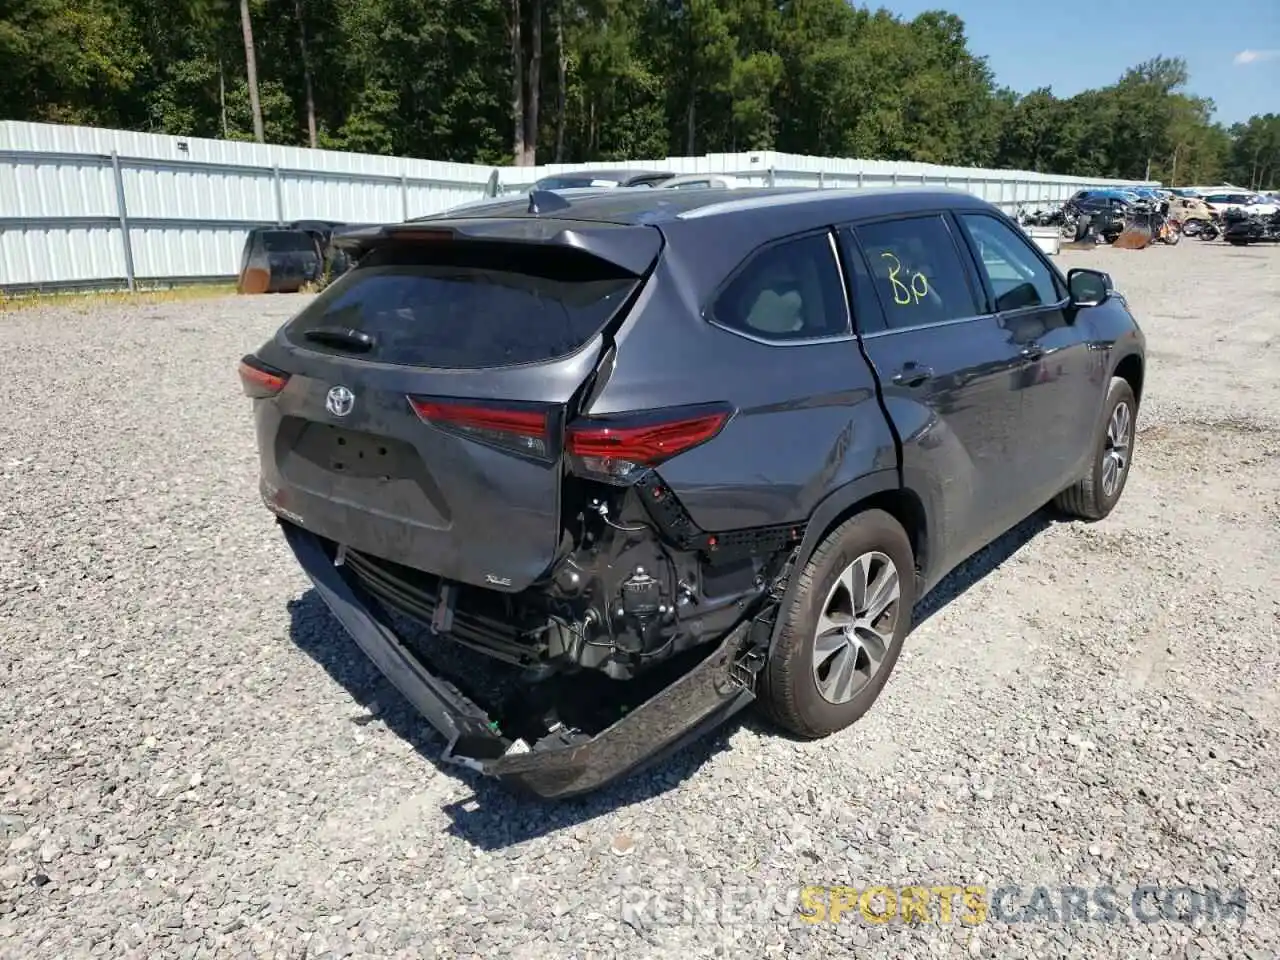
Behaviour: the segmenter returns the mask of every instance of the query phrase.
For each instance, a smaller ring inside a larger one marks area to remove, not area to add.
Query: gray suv
[[[852,724],[874,703],[897,661],[916,602],[967,557],[1047,503],[1086,521],[1107,516],[1125,488],[1143,385],[1145,338],[1106,274],[1077,268],[1063,276],[1011,219],[968,193],[931,190],[752,190],[616,191],[570,199],[548,191],[474,211],[355,231],[343,236],[359,264],[308,304],[239,368],[257,422],[262,496],[318,593],[372,661],[449,741],[444,757],[548,797],[580,793],[650,764],[757,699],[781,727],[817,738]],[[431,656],[449,642],[479,653],[503,675],[507,697],[487,700],[469,670],[447,673]],[[427,644],[406,640],[405,619],[431,628]]]

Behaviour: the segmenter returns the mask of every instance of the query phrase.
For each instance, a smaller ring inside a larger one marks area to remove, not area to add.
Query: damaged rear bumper
[[[291,523],[280,520],[286,540],[324,602],[370,660],[405,697],[449,742],[442,757],[544,798],[561,798],[588,792],[648,767],[708,732],[754,700],[754,673],[741,666],[750,624],[743,624],[726,636],[717,648],[690,670],[594,737],[568,745],[531,749],[524,743],[506,738],[487,712],[448,680],[430,671],[407,647],[386,620],[381,607],[337,566],[318,537]]]

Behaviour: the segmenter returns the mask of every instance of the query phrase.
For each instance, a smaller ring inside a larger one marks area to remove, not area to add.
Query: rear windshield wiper
[[[330,326],[322,326],[308,330],[303,334],[306,339],[330,346],[355,352],[366,352],[372,349],[377,341],[373,336],[365,332],[349,328]]]

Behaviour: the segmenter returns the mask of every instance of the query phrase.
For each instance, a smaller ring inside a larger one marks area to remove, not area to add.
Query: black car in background
[[[1135,206],[1133,201],[1106,191],[1080,191],[1064,204],[1064,213],[1076,219],[1076,239],[1080,239],[1090,226],[1094,234],[1111,244],[1124,229]]]
[[[269,293],[296,292],[309,283],[315,282],[320,276],[322,264],[321,249],[314,234],[306,230],[283,227],[256,227],[249,231],[244,243],[237,289],[242,293]]]
[[[646,765],[757,699],[783,728],[819,738],[852,724],[871,707],[894,669],[917,602],[965,559],[1046,503],[1086,521],[1107,517],[1125,489],[1144,377],[1145,336],[1105,273],[1076,268],[1064,276],[1009,217],[968,193],[922,189],[850,191],[775,189],[612,191],[571,199],[551,193],[346,235],[360,261],[239,366],[257,425],[263,499],[318,593],[369,657],[448,741],[445,757],[548,797],[580,793]],[[448,671],[431,660],[434,646],[451,643],[501,666],[507,698],[490,700],[471,669]],[[406,637],[404,618],[430,629],[430,644]]]

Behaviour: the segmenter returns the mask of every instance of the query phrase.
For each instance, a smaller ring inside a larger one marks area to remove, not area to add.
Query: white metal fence
[[[87,128],[0,121],[0,290],[126,286],[235,276],[246,232],[252,227],[312,218],[360,223],[396,221],[437,212],[484,195],[496,180],[501,192],[521,191],[546,174],[595,167],[649,168],[687,173],[720,172],[761,184],[843,187],[929,185],[965,189],[1006,208],[1058,202],[1083,187],[1126,184],[1023,172],[949,167],[925,164],[808,157],[765,152],[632,162],[495,168],[475,165]]]

